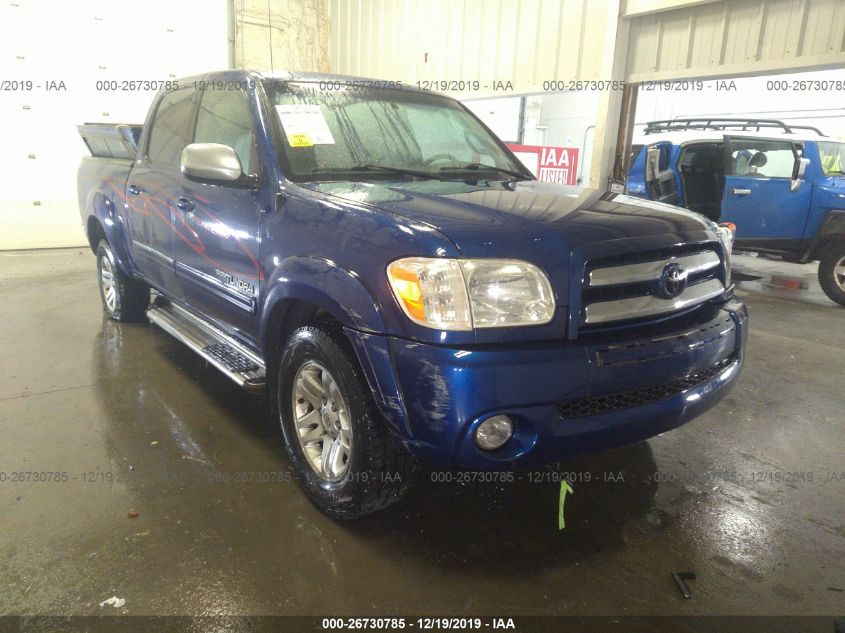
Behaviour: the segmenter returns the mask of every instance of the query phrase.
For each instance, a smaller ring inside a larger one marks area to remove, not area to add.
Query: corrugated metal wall
[[[439,80],[479,80],[482,86],[475,94],[493,94],[493,81],[511,81],[515,92],[538,92],[547,79],[609,79],[601,76],[608,2],[604,0],[419,0],[412,2],[393,0],[328,0],[332,29],[329,47],[332,72],[408,82]]]
[[[725,0],[718,2],[631,18],[628,63],[628,80],[635,81],[690,77],[711,77],[721,75],[743,75],[788,70],[812,69],[845,65],[845,0]]]
[[[605,0],[417,0],[411,3],[397,0],[328,0],[332,29],[329,46],[332,72],[411,82],[431,80],[480,80],[483,94],[492,93],[492,81],[512,81],[515,93],[539,92],[545,80],[608,79],[603,57],[614,45],[605,38],[608,7],[616,4]],[[837,64],[845,65],[845,0],[723,0],[630,17],[627,79],[634,81],[674,78],[749,74],[788,70],[828,68]]]

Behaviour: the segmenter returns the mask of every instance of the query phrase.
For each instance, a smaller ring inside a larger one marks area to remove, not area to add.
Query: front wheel
[[[845,305],[845,241],[829,245],[822,253],[818,271],[819,281],[823,290],[828,297],[841,305]]]
[[[97,249],[97,268],[100,294],[104,312],[109,318],[118,321],[143,321],[150,298],[149,287],[142,282],[129,277],[119,268],[111,248],[106,240],[101,240]]]
[[[385,421],[377,410],[356,359],[343,334],[329,327],[307,326],[295,330],[285,345],[277,374],[277,402],[288,455],[299,480],[309,498],[319,510],[336,519],[351,519],[376,512],[400,500],[412,487],[418,470],[417,460],[394,442],[387,429]]]

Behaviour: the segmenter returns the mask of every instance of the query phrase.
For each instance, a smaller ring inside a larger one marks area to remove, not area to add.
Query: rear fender
[[[122,215],[118,213],[118,208],[124,204],[122,192],[100,189],[93,189],[88,194],[86,200],[86,207],[88,214],[85,226],[86,233],[92,250],[96,253],[98,239],[92,234],[92,222],[97,222],[110,246],[118,264],[125,274],[134,275],[132,261],[126,246],[126,237],[124,220]]]

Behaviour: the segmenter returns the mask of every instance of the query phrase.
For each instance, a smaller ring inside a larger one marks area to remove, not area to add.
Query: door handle
[[[192,211],[195,207],[195,203],[190,199],[186,197],[178,197],[176,207],[181,210],[187,212]]]
[[[136,185],[133,184],[128,186],[128,193],[132,195],[138,195],[141,193],[141,189]]]
[[[749,195],[753,192],[749,189],[741,188],[732,188],[728,191],[731,195],[740,196],[744,196]]]

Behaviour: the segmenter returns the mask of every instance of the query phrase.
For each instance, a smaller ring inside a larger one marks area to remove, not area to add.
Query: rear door
[[[195,90],[191,86],[166,93],[157,104],[145,143],[143,158],[135,163],[127,182],[126,200],[130,210],[128,217],[131,253],[134,261],[146,279],[158,288],[176,297],[181,294],[175,274],[174,241],[175,202],[181,183],[180,160],[192,119]]]
[[[209,82],[199,96],[199,105],[195,128],[191,142],[224,144],[234,149],[240,160],[244,173],[254,175],[255,187],[230,184],[206,184],[183,179],[176,206],[176,268],[186,302],[201,313],[211,317],[232,334],[250,342],[258,335],[257,306],[260,274],[259,255],[259,228],[262,204],[270,187],[269,179],[259,176],[262,172],[258,157],[252,113],[245,91],[231,87],[215,88],[215,82]]]
[[[799,142],[781,139],[767,139],[757,137],[725,136],[725,182],[723,194],[721,220],[732,222],[737,226],[737,240],[785,240],[798,239],[802,237],[812,196],[812,186],[803,181],[796,190],[791,190],[793,169],[803,147]]]
[[[672,144],[668,142],[659,142],[647,146],[644,165],[646,190],[648,198],[654,200],[674,205],[678,205],[678,194],[676,186],[676,176],[671,164],[671,156]]]

